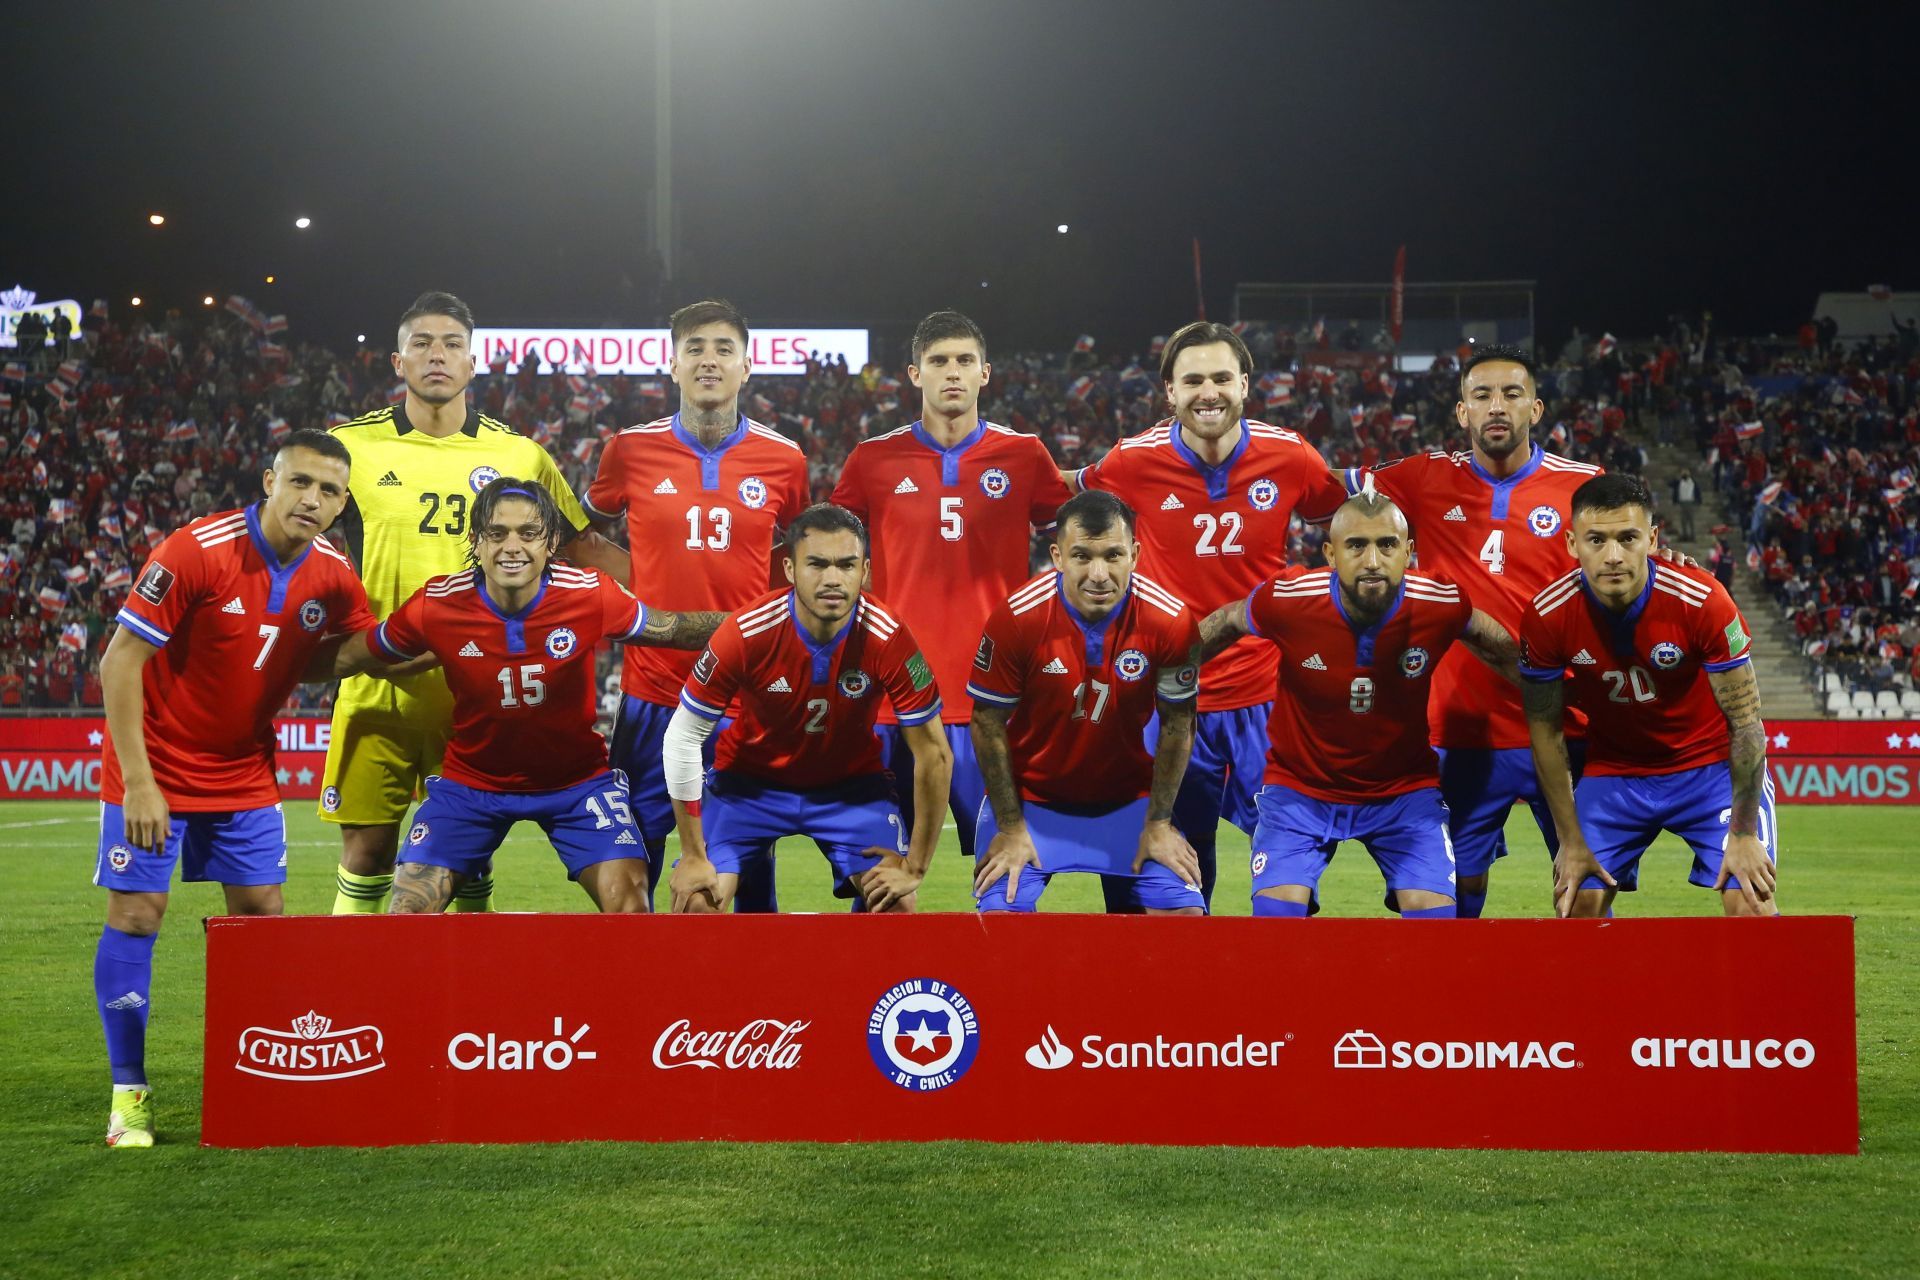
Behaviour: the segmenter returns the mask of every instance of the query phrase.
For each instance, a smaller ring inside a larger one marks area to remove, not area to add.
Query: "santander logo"
[[[1074,1056],[1073,1052],[1061,1039],[1049,1023],[1039,1042],[1028,1047],[1025,1053],[1025,1060],[1033,1067],[1044,1070],[1055,1070],[1064,1068],[1072,1063]]]
[[[759,1019],[732,1030],[693,1030],[690,1019],[679,1019],[662,1030],[651,1051],[653,1064],[664,1071],[688,1066],[705,1069],[755,1069],[786,1070],[798,1066],[801,1056],[800,1034],[811,1025],[809,1020],[782,1021],[774,1019]]]

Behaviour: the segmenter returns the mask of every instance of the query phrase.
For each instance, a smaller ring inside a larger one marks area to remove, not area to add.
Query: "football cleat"
[[[129,1090],[115,1089],[113,1096],[109,1127],[106,1138],[107,1145],[115,1147],[151,1147],[154,1143],[151,1091],[146,1089]]]

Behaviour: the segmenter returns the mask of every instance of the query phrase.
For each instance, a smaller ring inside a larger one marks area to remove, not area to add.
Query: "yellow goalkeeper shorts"
[[[318,808],[322,820],[345,825],[382,825],[403,823],[412,804],[424,796],[424,780],[439,770],[450,730],[451,700],[440,672],[431,672],[402,683],[359,677],[343,682],[333,716]]]

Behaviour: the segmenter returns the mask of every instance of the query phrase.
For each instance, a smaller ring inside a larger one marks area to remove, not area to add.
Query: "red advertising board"
[[[1407,922],[1388,920],[1294,922],[1054,915],[986,918],[957,914],[914,917],[521,915],[223,918],[209,922],[203,1141],[225,1147],[589,1140],[935,1140],[1850,1153],[1858,1150],[1852,919]],[[639,981],[663,955],[693,981]],[[405,972],[406,982],[368,982],[366,975]]]
[[[50,717],[52,716],[0,717],[0,799],[98,799],[100,788],[100,759],[106,724],[102,716]],[[331,729],[328,719],[284,718],[275,721],[278,738],[277,763],[281,795],[292,800],[317,798]]]

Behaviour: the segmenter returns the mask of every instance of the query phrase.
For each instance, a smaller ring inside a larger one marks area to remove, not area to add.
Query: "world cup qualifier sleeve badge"
[[[977,1054],[980,1030],[977,1012],[963,994],[948,984],[931,978],[912,978],[892,986],[874,1004],[866,1027],[870,1053],[876,1068],[894,1085],[912,1092],[935,1092],[958,1082],[967,1073]]]

